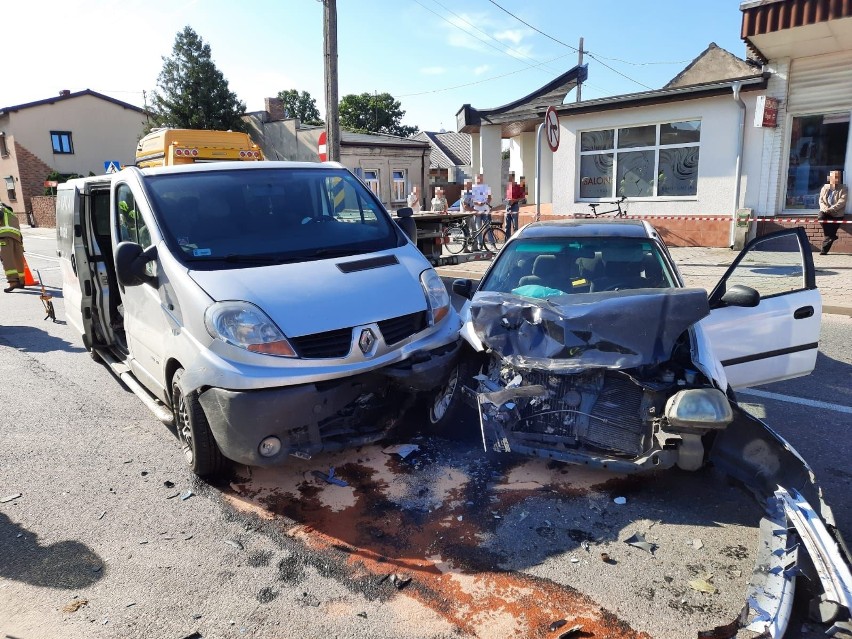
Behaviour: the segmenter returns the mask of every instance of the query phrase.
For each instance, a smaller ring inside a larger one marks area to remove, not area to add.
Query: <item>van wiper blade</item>
[[[330,248],[325,248],[321,249],[318,249],[308,254],[308,257],[337,257],[355,255],[359,253],[359,251],[348,248],[340,248],[336,249]]]

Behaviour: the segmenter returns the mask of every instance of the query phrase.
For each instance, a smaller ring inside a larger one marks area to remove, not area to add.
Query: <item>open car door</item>
[[[700,322],[709,338],[715,355],[722,364],[731,388],[741,388],[810,374],[815,366],[820,328],[822,301],[816,286],[811,248],[805,230],[801,227],[781,231],[757,238],[749,243],[732,264],[710,295],[710,315]]]

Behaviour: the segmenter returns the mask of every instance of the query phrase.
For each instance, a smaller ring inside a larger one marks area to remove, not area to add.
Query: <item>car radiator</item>
[[[647,439],[651,436],[650,427],[643,420],[643,389],[628,378],[618,373],[602,372],[573,375],[558,375],[533,371],[524,375],[524,385],[541,384],[549,391],[549,399],[536,399],[518,405],[520,417],[513,431],[544,442],[559,442],[571,447],[589,446],[627,456],[636,457],[645,451]]]

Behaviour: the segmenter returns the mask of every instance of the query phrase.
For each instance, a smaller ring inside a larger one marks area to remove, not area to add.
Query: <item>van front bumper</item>
[[[283,463],[288,455],[307,457],[320,453],[366,444],[382,438],[397,422],[418,392],[427,392],[439,387],[448,377],[457,360],[460,345],[458,341],[433,350],[416,354],[405,361],[371,372],[329,381],[255,390],[236,390],[209,388],[200,392],[199,399],[217,444],[226,457],[236,462],[254,466],[271,466]],[[278,437],[282,448],[275,456],[265,457],[259,453],[259,444],[268,437]]]

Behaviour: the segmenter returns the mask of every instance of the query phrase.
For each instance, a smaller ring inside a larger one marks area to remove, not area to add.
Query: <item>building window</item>
[[[850,112],[793,117],[792,121],[789,163],[785,204],[785,209],[819,209],[818,199],[821,188],[827,181],[828,173],[832,170],[843,170],[845,165],[850,122]]]
[[[53,151],[54,154],[74,154],[71,132],[63,131],[52,131],[50,132]]]
[[[378,170],[365,169],[363,173],[363,177],[364,181],[367,185],[374,193],[378,197],[380,197],[379,172]]]
[[[594,199],[623,196],[636,198],[696,196],[697,190],[700,132],[700,120],[694,120],[582,132],[580,136],[579,195],[580,199]]]
[[[0,157],[8,157],[9,155],[5,133],[0,132]]]
[[[399,202],[406,201],[407,194],[406,181],[406,174],[405,170],[393,170],[392,199],[393,202]]]

